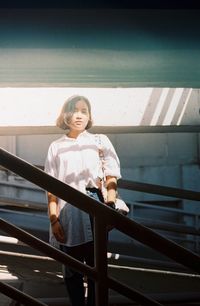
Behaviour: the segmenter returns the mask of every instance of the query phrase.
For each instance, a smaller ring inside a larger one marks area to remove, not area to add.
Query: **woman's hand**
[[[109,206],[109,203],[112,205],[110,206],[114,206],[115,201],[116,201],[117,185],[117,181],[116,177],[111,176],[107,176],[106,179],[107,196],[107,200],[106,201]]]
[[[58,201],[57,197],[50,193],[48,193],[48,209],[50,222],[51,224],[52,232],[58,242],[63,243],[65,242],[65,237],[63,229],[61,225],[57,216],[58,216]]]
[[[63,229],[58,219],[57,218],[56,222],[54,221],[51,225],[53,234],[58,242],[63,243],[65,242],[65,237]]]

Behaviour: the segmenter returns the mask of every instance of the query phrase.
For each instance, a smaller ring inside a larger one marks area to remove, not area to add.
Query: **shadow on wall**
[[[198,96],[199,90],[194,90],[190,88],[153,88],[152,92],[140,122],[140,125],[166,125],[195,124],[199,124],[200,117],[199,113],[200,105],[200,101],[198,100]]]

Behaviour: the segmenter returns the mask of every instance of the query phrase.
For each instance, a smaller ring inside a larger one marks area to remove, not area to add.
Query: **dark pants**
[[[83,275],[75,271],[67,266],[64,266],[64,279],[68,292],[71,303],[72,306],[85,306],[85,298],[83,280]],[[88,265],[94,267],[94,245],[93,241],[84,244],[72,247],[62,246],[61,244],[61,250],[67,254],[82,262],[84,262]],[[92,279],[88,279],[88,296],[86,304],[88,306],[95,306],[95,283]],[[86,190],[89,197],[90,196],[103,203],[103,198],[100,190],[94,188],[90,188]],[[92,231],[93,229],[93,221],[91,216],[90,221],[91,219]]]
[[[84,288],[83,275],[76,271],[75,271],[67,266],[64,266],[64,279],[67,289],[72,306],[85,306],[85,295]],[[94,246],[93,242],[89,242],[82,245],[77,246],[73,247],[61,246],[61,250],[67,254],[82,262],[84,262],[90,266],[94,266]],[[88,296],[86,305],[89,306],[95,306],[95,284],[93,280],[89,279],[88,280]]]

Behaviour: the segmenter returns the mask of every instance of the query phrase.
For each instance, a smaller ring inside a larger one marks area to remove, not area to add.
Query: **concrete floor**
[[[62,265],[47,257],[39,255],[26,254],[0,250],[0,280],[28,294],[45,302],[49,305],[56,306],[68,306],[68,298],[62,276]],[[200,292],[200,277],[199,275],[157,270],[126,266],[109,265],[109,275],[135,289],[148,294],[161,294],[165,295],[169,292],[172,294],[185,294],[188,292],[193,292],[194,294]],[[123,303],[128,303],[125,305],[137,305],[111,291],[110,294],[110,305],[123,305]],[[0,293],[0,306],[14,306],[17,304],[11,299]]]

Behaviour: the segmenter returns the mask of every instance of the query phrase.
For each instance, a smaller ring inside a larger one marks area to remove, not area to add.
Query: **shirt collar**
[[[63,138],[70,141],[74,141],[80,138],[84,137],[88,137],[89,136],[89,132],[88,134],[87,130],[85,130],[79,134],[77,138],[71,138],[66,135],[66,134],[62,137],[65,137]]]

